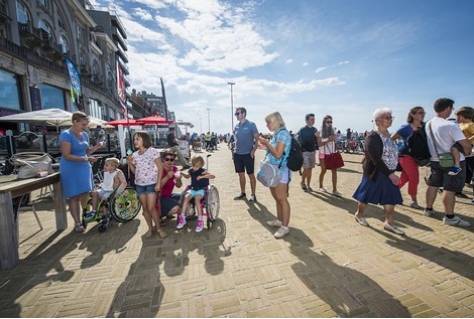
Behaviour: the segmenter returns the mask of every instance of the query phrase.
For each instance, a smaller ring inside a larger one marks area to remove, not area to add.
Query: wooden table
[[[63,230],[67,228],[67,218],[65,201],[60,183],[60,173],[59,172],[40,178],[33,178],[20,180],[18,179],[10,182],[0,183],[0,269],[11,269],[15,267],[19,264],[19,254],[18,250],[19,242],[19,232],[18,209],[14,204],[12,199],[17,198],[23,195],[46,186],[53,185],[54,195],[54,203],[56,219],[56,226],[57,230]]]

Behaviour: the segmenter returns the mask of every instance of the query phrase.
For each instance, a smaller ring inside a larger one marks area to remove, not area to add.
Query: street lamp
[[[207,108],[208,114],[208,132],[211,132],[210,125],[210,108]]]
[[[233,103],[233,85],[235,85],[235,82],[228,82],[228,85],[230,85],[231,91],[231,126],[232,124],[231,130],[231,134],[233,134],[234,124],[234,120]]]

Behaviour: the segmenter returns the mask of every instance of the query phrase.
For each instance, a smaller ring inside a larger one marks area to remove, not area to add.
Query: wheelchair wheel
[[[210,220],[212,222],[217,219],[219,215],[220,205],[219,197],[219,193],[217,189],[214,185],[210,185],[210,189],[209,189],[206,201],[206,210],[208,217]]]
[[[136,217],[139,212],[141,208],[141,204],[138,198],[137,192],[133,189],[125,189],[123,193],[116,199],[113,197],[111,198],[109,208],[113,218],[119,222],[127,222],[131,220]]]

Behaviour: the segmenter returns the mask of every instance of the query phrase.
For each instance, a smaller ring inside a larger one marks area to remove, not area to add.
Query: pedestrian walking
[[[305,119],[307,124],[299,130],[298,135],[298,139],[301,145],[303,154],[303,168],[302,175],[301,186],[304,191],[313,191],[310,185],[311,185],[312,171],[315,166],[316,162],[316,152],[318,149],[317,138],[316,136],[317,130],[314,126],[315,120],[315,115],[312,113],[306,115]]]

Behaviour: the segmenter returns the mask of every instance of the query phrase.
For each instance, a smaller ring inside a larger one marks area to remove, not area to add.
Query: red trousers
[[[419,182],[419,170],[418,166],[415,161],[410,155],[399,156],[399,163],[402,168],[402,172],[400,178],[399,188],[402,188],[408,182],[408,195],[417,195],[417,189]]]

